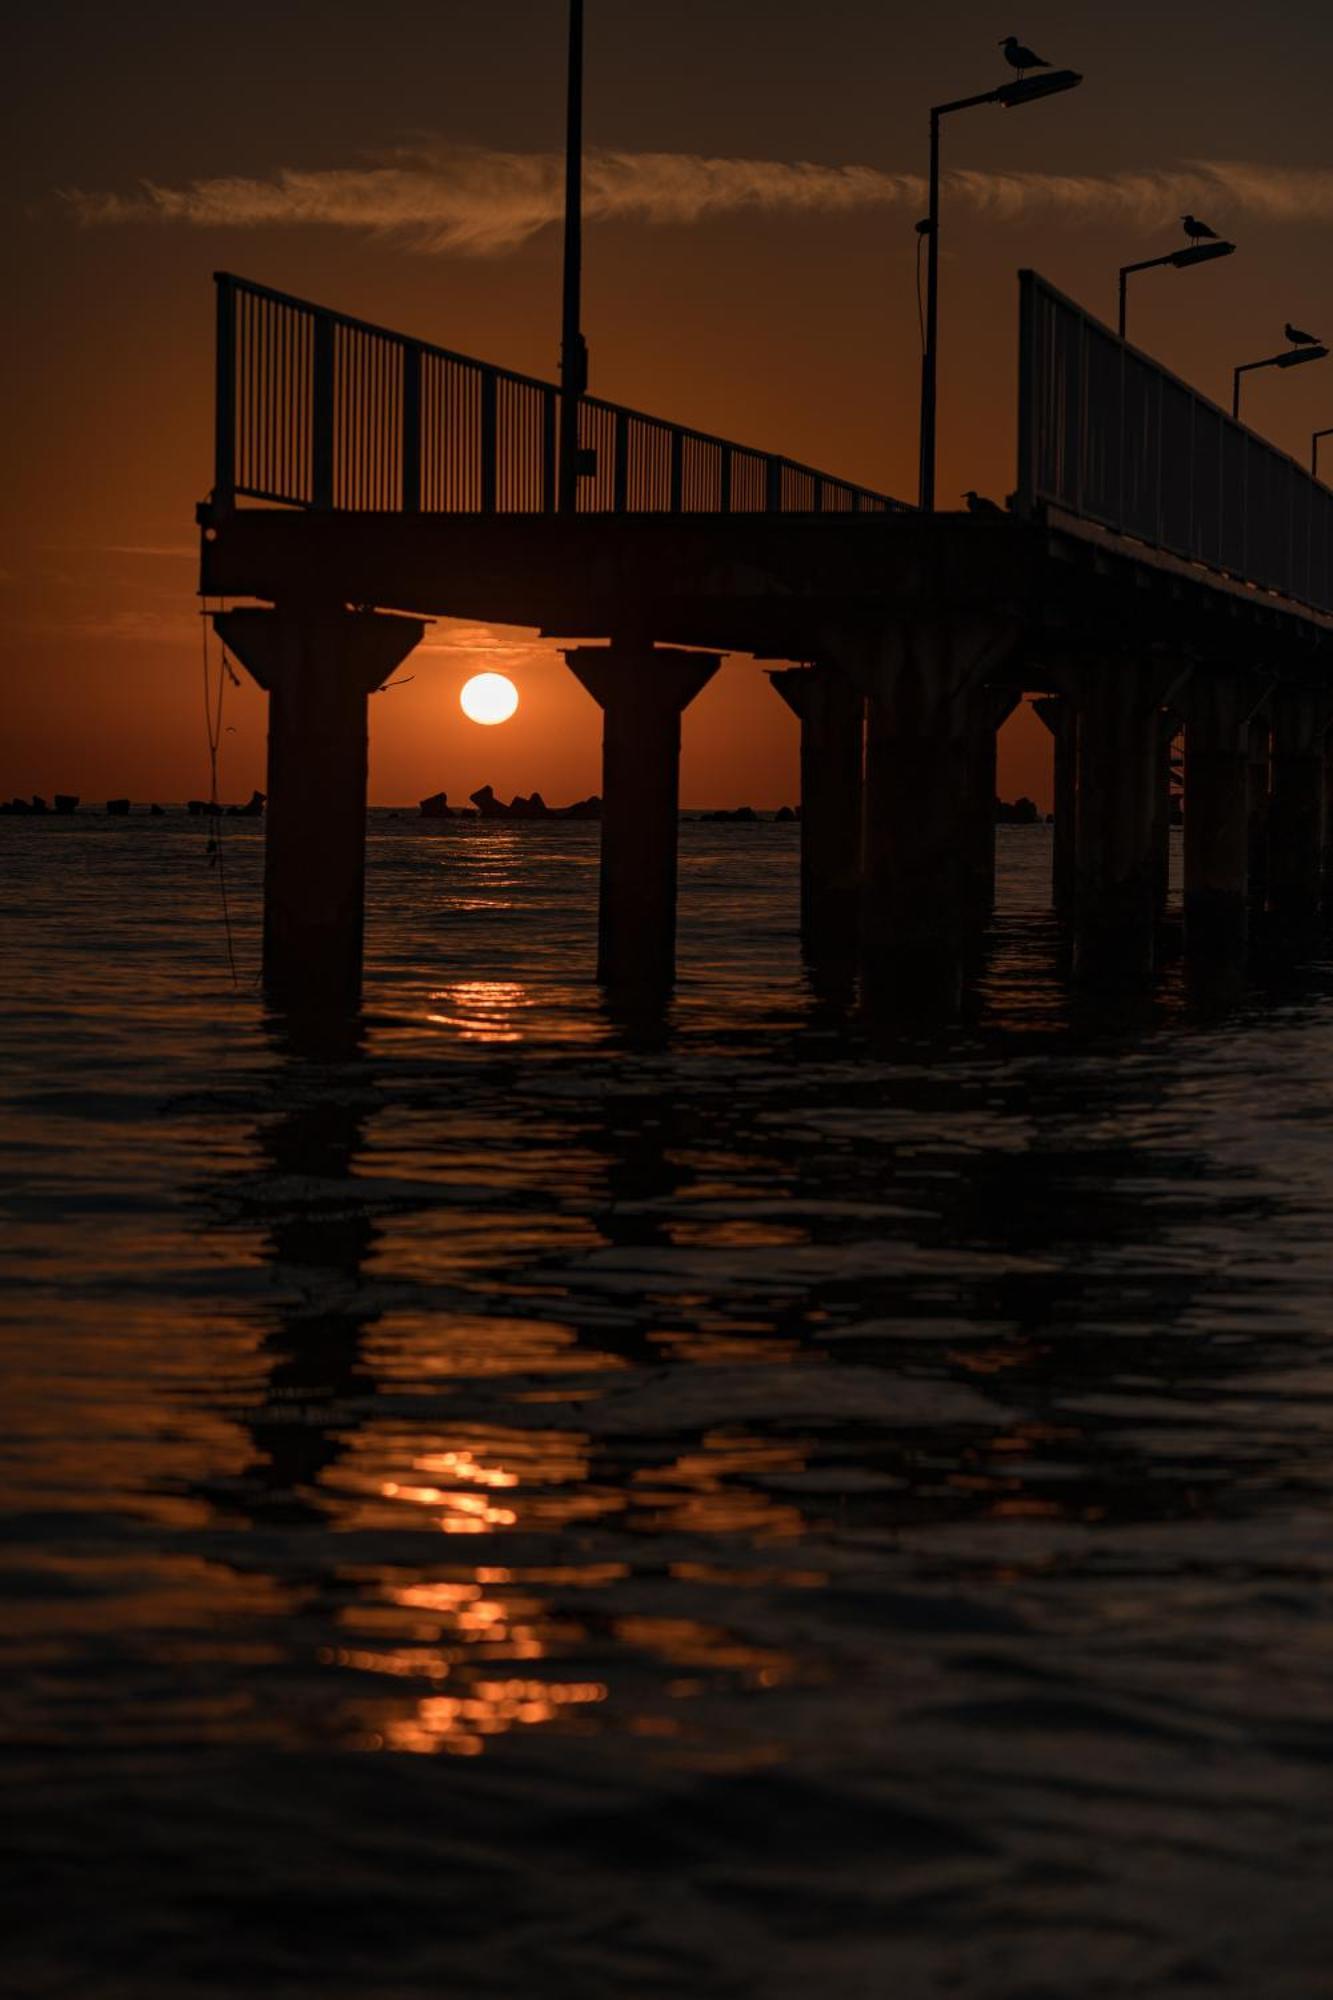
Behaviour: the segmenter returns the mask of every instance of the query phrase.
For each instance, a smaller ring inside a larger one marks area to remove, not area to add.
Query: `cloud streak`
[[[169,187],[146,181],[132,194],[69,192],[63,198],[86,225],[178,224],[204,228],[327,227],[385,235],[421,252],[488,255],[510,253],[561,218],[562,164],[559,156],[435,147],[400,152],[365,167],[315,170],[282,169],[268,178],[221,176]],[[1191,208],[1215,218],[1315,224],[1333,223],[1333,168],[1292,169],[1241,162],[1202,161],[1095,176],[956,170],[945,177],[949,195],[990,220],[1131,221],[1140,226],[1167,225]],[[861,166],[605,151],[588,156],[585,208],[589,220],[685,225],[745,212],[823,215],[890,209],[919,213],[927,200],[923,178]]]

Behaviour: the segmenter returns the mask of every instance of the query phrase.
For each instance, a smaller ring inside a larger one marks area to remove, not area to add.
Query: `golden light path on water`
[[[145,1964],[157,1992],[275,1992],[294,1959],[312,1992],[534,1991],[622,1994],[735,1991],[735,1942],[774,1933],[772,1994],[884,1991],[883,1968],[958,2000],[1043,1990],[1076,1962],[1089,1992],[1215,1990],[1297,2000],[1327,1989],[1327,1674],[1333,1493],[1333,960],[1285,973],[1217,1019],[1169,965],[1148,1017],[1077,1013],[1050,907],[1051,830],[1001,827],[996,922],[968,1023],[899,1034],[858,1018],[798,958],[799,828],[680,821],[680,978],[668,1009],[645,1018],[595,987],[597,827],[370,814],[367,1012],[338,1040],[259,1009],[263,822],[228,821],[228,887],[241,989],[233,989],[198,821],[100,811],[4,822],[6,912],[16,928],[0,1040],[10,1067],[3,1293],[5,1616],[0,1622],[0,1732],[22,1760],[25,1848],[4,1938],[24,1992],[103,1990],[106,1965]]]

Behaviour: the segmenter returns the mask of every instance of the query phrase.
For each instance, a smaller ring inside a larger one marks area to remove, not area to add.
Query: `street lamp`
[[[919,508],[927,513],[934,510],[936,457],[940,168],[940,121],[947,114],[990,103],[1013,109],[1046,96],[1070,90],[1082,84],[1083,76],[1071,70],[1052,70],[1045,74],[1020,78],[989,91],[930,108],[929,214],[926,225],[927,245],[927,295],[925,345],[923,354],[920,423]]]
[[[588,384],[587,348],[581,326],[584,0],[570,0],[568,66],[560,425],[558,502],[561,513],[576,513],[580,469],[580,403]]]
[[[1270,367],[1285,369],[1306,363],[1318,361],[1328,357],[1329,347],[1319,343],[1312,343],[1305,346],[1295,347],[1281,353],[1251,363],[1238,365],[1233,371],[1232,417],[1239,419],[1240,407],[1241,377],[1250,372]]]
[[[1236,246],[1232,242],[1220,240],[1194,246],[1189,246],[1159,257],[1125,265],[1119,269],[1119,304],[1118,333],[1123,340],[1126,336],[1127,280],[1130,275],[1141,271],[1168,266],[1181,269],[1234,254]]]
[[[1317,476],[1318,470],[1318,449],[1320,440],[1325,437],[1333,436],[1333,427],[1313,431],[1311,442],[1311,469],[1312,475]]]

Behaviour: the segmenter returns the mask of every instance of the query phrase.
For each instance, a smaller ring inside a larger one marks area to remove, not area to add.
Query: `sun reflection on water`
[[[469,1444],[423,1452],[412,1436],[380,1429],[359,1438],[334,1478],[347,1497],[341,1509],[347,1528],[401,1530],[404,1508],[425,1516],[414,1524],[452,1535],[554,1526],[623,1509],[626,1496],[590,1483],[589,1442],[581,1433],[474,1426]]]
[[[386,1718],[374,1746],[402,1753],[428,1754],[444,1752],[473,1757],[484,1751],[485,1740],[519,1728],[551,1723],[562,1719],[572,1709],[604,1702],[608,1689],[601,1682],[558,1682],[506,1680],[475,1683],[466,1695],[423,1697],[410,1715]]]
[[[351,1747],[417,1754],[477,1755],[487,1740],[524,1727],[576,1724],[578,1712],[607,1700],[608,1688],[603,1680],[538,1677],[533,1667],[557,1650],[568,1651],[585,1638],[577,1623],[554,1616],[532,1584],[600,1588],[619,1583],[627,1573],[623,1565],[602,1564],[525,1572],[493,1564],[429,1579],[405,1580],[394,1572],[352,1576],[366,1594],[345,1608],[340,1621],[348,1630],[348,1642],[321,1652],[323,1666],[385,1682],[430,1682],[429,1692],[414,1693],[406,1703],[396,1697],[353,1698],[348,1709]]]
[[[631,1570],[618,1562],[528,1568],[490,1561],[423,1575],[392,1568],[344,1575],[357,1594],[338,1612],[339,1640],[319,1657],[350,1686],[341,1704],[344,1739],[354,1747],[410,1754],[479,1755],[492,1739],[526,1728],[575,1730],[591,1727],[592,1712],[610,1700],[615,1677],[563,1676],[559,1662],[612,1652],[634,1662],[612,1726],[684,1745],[694,1739],[699,1698],[723,1687],[760,1692],[789,1684],[799,1673],[791,1654],[706,1615],[665,1616],[609,1606],[587,1618],[583,1593],[622,1592]],[[776,1442],[726,1428],[707,1432],[697,1447],[615,1483],[602,1468],[602,1446],[581,1431],[477,1424],[424,1448],[419,1433],[378,1424],[353,1441],[329,1483],[343,1491],[343,1526],[360,1534],[409,1530],[475,1538],[489,1550],[560,1527],[628,1511],[641,1531],[744,1539],[754,1545],[787,1542],[800,1532],[801,1510],[763,1490],[764,1480],[801,1474],[808,1449],[798,1440]],[[638,1690],[642,1665],[653,1662],[662,1686],[646,1707]],[[713,1579],[701,1570],[685,1587],[712,1593]]]
[[[524,985],[515,981],[469,980],[454,983],[430,995],[431,1007],[426,1016],[429,1024],[454,1030],[459,1040],[491,1044],[513,1044],[525,1039],[519,1017],[534,1005]]]

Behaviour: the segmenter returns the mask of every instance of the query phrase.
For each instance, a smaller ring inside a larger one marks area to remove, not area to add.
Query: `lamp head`
[[[1191,246],[1171,254],[1169,261],[1174,268],[1181,269],[1234,254],[1236,247],[1231,241],[1217,241]]]
[[[1014,108],[1046,96],[1072,90],[1084,82],[1083,74],[1067,69],[1049,71],[1032,76],[1021,78],[1000,87],[994,94],[994,100],[1007,108]]]

